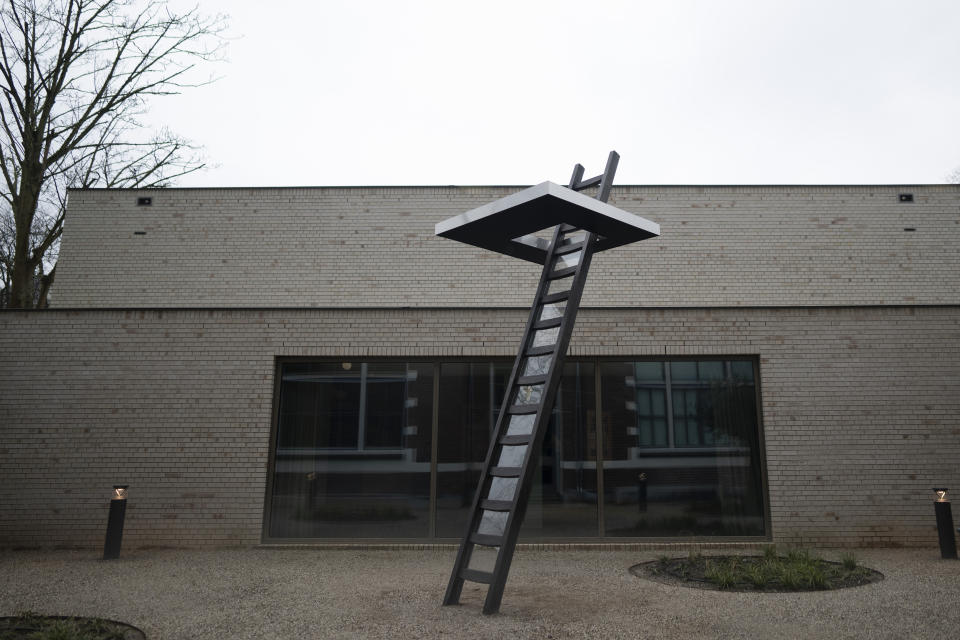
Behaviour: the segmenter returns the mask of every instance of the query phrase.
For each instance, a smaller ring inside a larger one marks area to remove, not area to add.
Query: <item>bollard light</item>
[[[941,554],[942,559],[957,559],[956,541],[953,529],[953,521],[951,507],[947,494],[948,488],[934,488],[935,497],[934,503]]]
[[[111,499],[106,536],[103,555],[104,560],[119,558],[127,500],[128,485],[114,485]]]

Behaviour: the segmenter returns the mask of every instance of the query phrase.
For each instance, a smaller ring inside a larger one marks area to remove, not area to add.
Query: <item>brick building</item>
[[[538,266],[433,236],[434,223],[519,190],[515,187],[367,187],[353,188],[181,189],[149,191],[95,190],[73,191],[50,310],[0,312],[0,546],[102,545],[110,486],[131,485],[124,545],[212,546],[305,541],[453,542],[460,535],[539,272]],[[521,541],[767,540],[818,545],[935,545],[931,486],[957,486],[960,470],[960,186],[615,186],[610,203],[660,224],[663,236],[600,254],[593,263]]]

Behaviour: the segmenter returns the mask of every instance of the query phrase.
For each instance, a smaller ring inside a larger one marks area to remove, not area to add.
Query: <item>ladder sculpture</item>
[[[606,204],[619,158],[613,150],[601,175],[583,181],[584,167],[576,164],[568,188],[546,182],[435,225],[437,234],[545,265],[544,267],[491,440],[466,530],[457,555],[443,602],[444,606],[458,603],[465,580],[489,585],[483,608],[484,615],[498,612],[520,528],[523,520],[542,442],[552,412],[567,349],[593,253],[609,248],[659,235],[659,225]],[[492,572],[470,567],[475,546],[479,545],[497,550]],[[531,234],[555,226],[550,241]],[[577,192],[597,186],[595,200]]]

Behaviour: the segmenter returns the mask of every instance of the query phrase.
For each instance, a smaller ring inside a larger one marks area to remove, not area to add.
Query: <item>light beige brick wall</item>
[[[59,308],[208,307],[527,306],[540,272],[537,266],[433,236],[434,223],[521,189],[517,187],[366,187],[358,188],[180,189],[145,191],[72,191],[52,304]],[[634,307],[960,304],[960,185],[892,186],[614,187],[611,203],[660,223],[663,236],[596,256],[583,304]],[[139,194],[153,197],[152,207],[136,207]],[[899,203],[901,192],[914,193],[914,204]]]
[[[466,356],[512,356],[523,328],[524,310],[471,309],[447,310],[218,310],[1,312],[0,325],[0,546],[55,545],[101,547],[105,528],[109,488],[118,481],[132,485],[124,541],[130,548],[151,545],[195,546],[252,545],[261,538],[276,356],[393,356],[406,359]],[[960,306],[935,307],[638,310],[586,309],[580,313],[570,355],[674,356],[747,354],[759,356],[772,531],[777,542],[831,545],[936,545],[930,486],[960,484]]]

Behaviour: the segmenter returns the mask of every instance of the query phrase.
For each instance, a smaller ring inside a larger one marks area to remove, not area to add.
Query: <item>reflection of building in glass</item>
[[[539,468],[522,538],[765,535],[754,364],[751,360],[616,361],[574,359],[568,363],[539,462]],[[395,537],[430,538],[431,521],[435,538],[457,537],[465,525],[509,372],[509,362],[353,362],[347,371],[340,362],[281,362],[278,429],[271,497],[271,539],[376,537],[388,521]],[[437,411],[436,488],[431,487],[431,429],[411,424],[433,425],[433,406]],[[603,468],[603,517],[600,521],[598,468]],[[502,467],[515,466],[508,446]],[[437,374],[440,394],[433,402],[433,377]],[[602,414],[602,434],[596,428],[597,416]],[[597,456],[599,439],[604,443],[602,456]],[[598,397],[595,374],[601,372]]]

